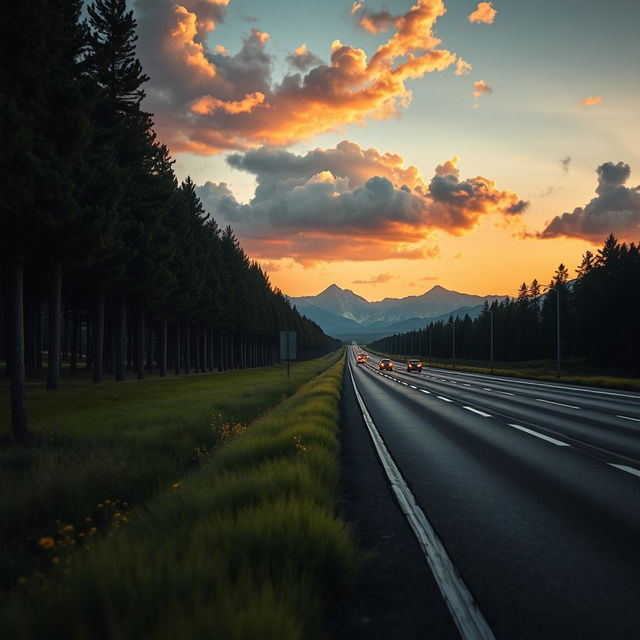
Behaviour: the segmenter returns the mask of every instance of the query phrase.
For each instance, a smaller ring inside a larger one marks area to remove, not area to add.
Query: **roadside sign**
[[[293,331],[280,331],[280,360],[287,360],[287,377],[290,377],[290,361],[296,359],[297,337],[297,332]]]
[[[297,348],[297,332],[293,331],[280,331],[280,360],[295,360],[297,356],[296,354]]]

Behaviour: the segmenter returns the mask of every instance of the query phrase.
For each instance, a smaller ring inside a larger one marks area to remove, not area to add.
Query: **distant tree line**
[[[640,245],[620,243],[611,234],[596,255],[588,250],[576,270],[576,278],[572,280],[565,265],[561,263],[547,287],[542,287],[537,280],[520,285],[517,297],[485,305],[478,317],[473,320],[467,313],[463,318],[451,316],[448,322],[429,323],[423,329],[386,337],[372,343],[371,347],[388,353],[453,358],[453,333],[455,329],[455,355],[460,359],[490,360],[491,326],[493,321],[493,357],[499,361],[522,361],[557,357],[557,311],[560,304],[561,352],[563,358],[584,358],[587,363],[602,367],[614,367],[636,374],[640,373]]]
[[[124,0],[97,0],[88,7],[88,20],[81,19],[82,0],[21,0],[0,11],[0,171],[3,179],[0,206],[0,358],[6,360],[11,382],[13,436],[23,440],[27,435],[25,378],[43,368],[43,350],[46,354],[48,389],[56,389],[60,383],[61,356],[68,357],[71,373],[85,362],[97,384],[108,374],[123,381],[127,367],[140,378],[158,368],[159,375],[208,371],[273,364],[277,357],[278,331],[296,329],[302,353],[323,353],[336,345],[316,324],[299,314],[280,291],[273,288],[259,264],[248,259],[230,227],[223,230],[205,213],[190,178],[178,184],[167,148],[156,139],[151,115],[141,108],[147,78],[136,56],[136,23]]]

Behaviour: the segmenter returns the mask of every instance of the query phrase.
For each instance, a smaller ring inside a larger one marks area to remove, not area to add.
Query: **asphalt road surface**
[[[589,388],[425,368],[422,373],[406,373],[404,363],[395,362],[395,372],[378,371],[378,356],[372,355],[367,364],[356,365],[354,348],[348,361],[359,393],[390,454],[496,638],[640,638],[640,393]]]

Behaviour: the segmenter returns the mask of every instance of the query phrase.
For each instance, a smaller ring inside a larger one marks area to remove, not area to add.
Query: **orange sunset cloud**
[[[264,148],[229,156],[228,162],[232,167],[254,174],[258,185],[251,204],[240,204],[225,184],[207,183],[197,189],[204,206],[220,224],[231,224],[254,257],[271,260],[287,257],[307,266],[321,262],[435,258],[441,250],[433,241],[434,232],[462,235],[474,229],[483,217],[494,216],[507,220],[518,218],[527,206],[515,193],[497,188],[494,181],[481,176],[461,179],[456,157],[437,166],[431,181],[426,181],[417,167],[405,165],[401,156],[361,147],[353,142],[343,141],[333,149],[315,149],[302,156],[280,149]]]
[[[476,10],[469,15],[468,18],[469,22],[476,23],[493,24],[497,11],[493,7],[493,2],[480,2],[477,6]]]
[[[603,102],[604,98],[601,96],[597,96],[593,97],[587,97],[582,100],[581,103],[584,106],[590,106],[599,104]]]
[[[493,88],[482,80],[473,83],[474,89],[472,94],[474,98],[478,98],[482,95],[486,93],[493,93]]]
[[[366,14],[380,28],[384,25],[394,28],[394,34],[369,58],[364,50],[336,41],[332,44],[329,63],[325,65],[303,45],[289,56],[288,61],[300,71],[308,70],[304,76],[298,73],[288,75],[277,85],[271,83],[272,59],[266,50],[269,34],[254,28],[236,55],[208,50],[205,37],[223,17],[224,2],[209,4],[195,1],[174,5],[168,0],[139,0],[141,28],[141,56],[154,79],[155,95],[149,95],[157,121],[159,132],[173,152],[189,151],[200,154],[216,154],[229,149],[245,149],[265,144],[284,145],[310,138],[348,124],[364,124],[369,119],[387,119],[409,104],[412,95],[404,83],[435,71],[442,71],[457,62],[456,75],[466,73],[472,66],[446,49],[440,48],[441,41],[434,33],[435,23],[446,11],[442,0],[420,0],[403,15],[385,17],[380,14]],[[200,14],[206,9],[209,13],[202,19]]]

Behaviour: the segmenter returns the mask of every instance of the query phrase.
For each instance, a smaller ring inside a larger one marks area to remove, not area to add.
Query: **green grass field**
[[[36,572],[45,573],[50,569],[50,553],[39,544],[42,539],[70,538],[64,543],[71,547],[80,546],[120,521],[131,508],[142,504],[199,466],[228,434],[238,431],[292,394],[302,385],[335,363],[340,356],[337,352],[319,359],[293,364],[289,380],[283,367],[236,371],[223,374],[205,374],[92,385],[87,379],[66,380],[59,391],[47,392],[40,383],[30,385],[28,398],[30,426],[36,437],[23,447],[4,443],[0,449],[0,565],[0,587],[5,589]],[[4,382],[0,397],[7,400],[0,403],[0,422],[8,432],[8,388]],[[59,534],[64,527],[69,527],[66,534]]]
[[[58,560],[49,575],[33,576],[14,589],[0,611],[0,627],[8,637],[141,638],[211,638],[282,640],[320,637],[322,604],[329,596],[339,594],[350,586],[360,561],[347,526],[334,515],[338,478],[338,411],[344,359],[334,356],[301,367],[330,369],[305,385],[295,395],[246,427],[222,426],[216,448],[204,456],[198,469],[162,490],[144,505],[135,507],[128,518],[113,517],[107,534],[85,548],[59,548],[65,542],[63,531],[43,553]]]

